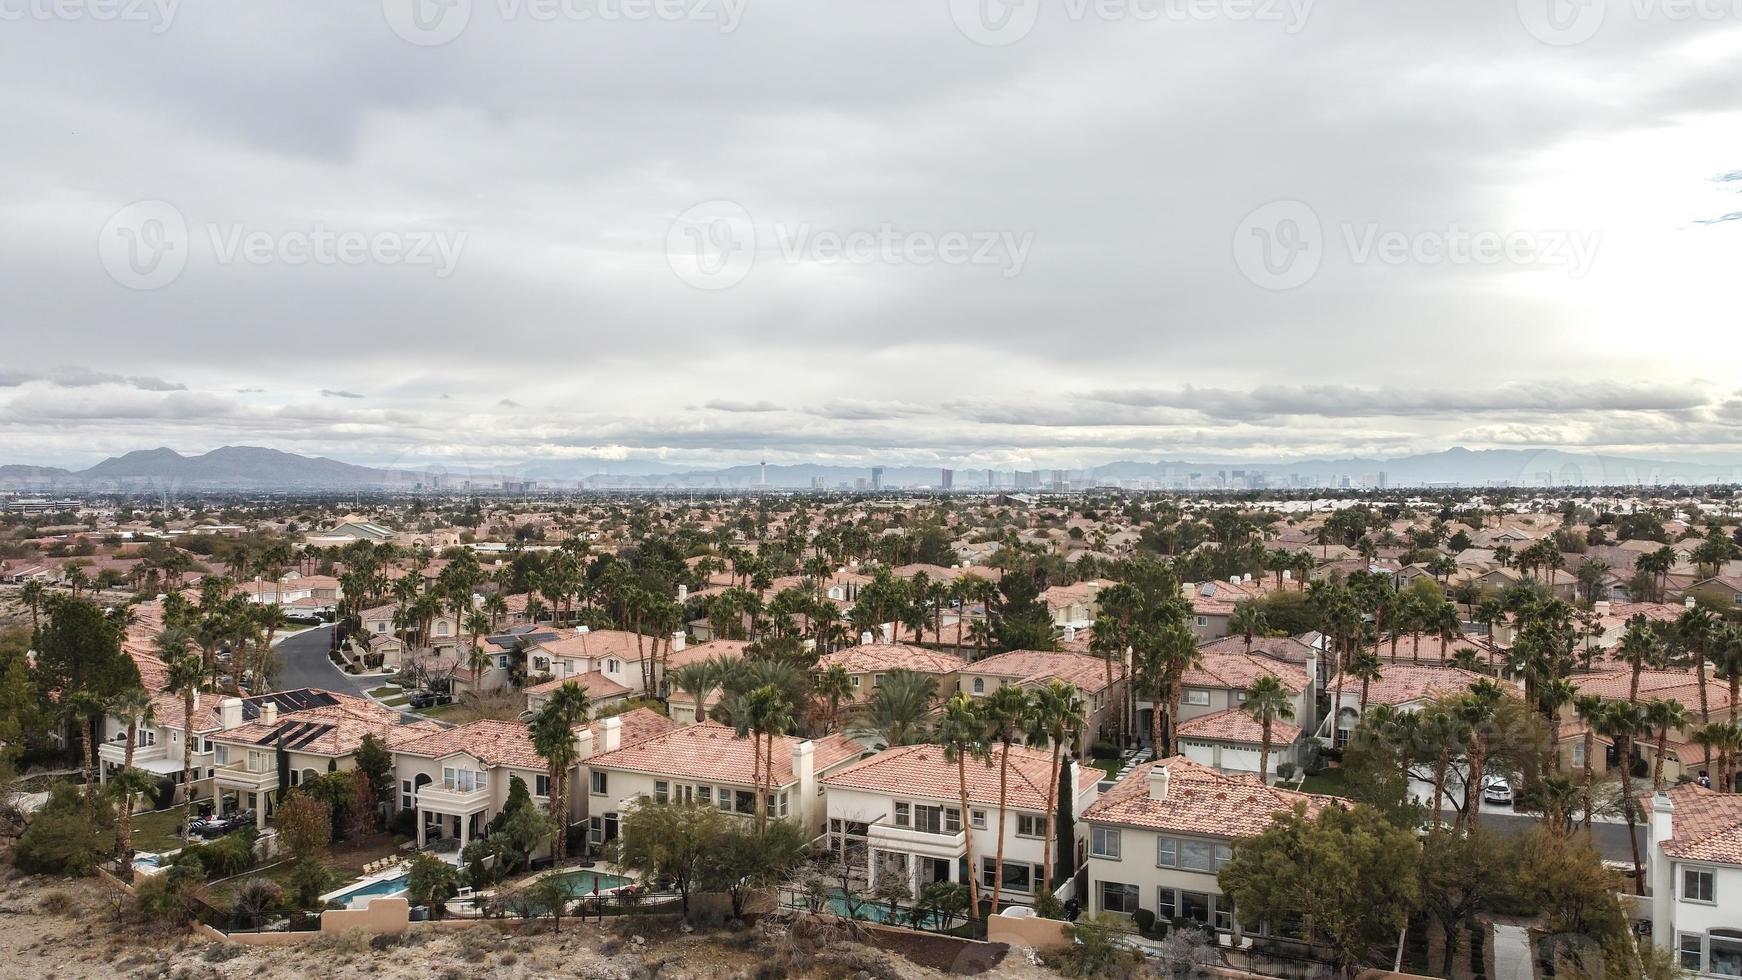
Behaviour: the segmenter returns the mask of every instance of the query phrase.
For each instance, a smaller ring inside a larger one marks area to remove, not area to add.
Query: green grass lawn
[[[139,852],[154,853],[181,848],[179,829],[183,812],[179,806],[170,810],[138,814],[134,816],[133,831],[134,849]]]
[[[386,685],[373,689],[370,693],[372,696],[383,699],[397,696],[401,696],[405,693],[398,685]]]
[[[1327,769],[1320,773],[1307,775],[1301,787],[1301,791],[1311,793],[1346,797],[1348,793],[1347,783],[1345,773],[1340,769]]]
[[[1088,764],[1105,772],[1108,779],[1117,779],[1119,772],[1123,766],[1123,760],[1116,758],[1088,760]]]
[[[418,713],[430,718],[441,719],[465,711],[466,707],[457,702],[445,705],[438,705],[423,709],[418,709]]]

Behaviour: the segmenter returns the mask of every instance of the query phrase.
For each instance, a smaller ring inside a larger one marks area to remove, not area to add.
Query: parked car
[[[421,690],[412,694],[408,700],[408,705],[415,709],[422,709],[452,703],[452,697],[450,693]]]
[[[1482,794],[1483,802],[1504,805],[1510,805],[1514,798],[1513,790],[1508,780],[1501,776],[1489,775],[1484,777]]]

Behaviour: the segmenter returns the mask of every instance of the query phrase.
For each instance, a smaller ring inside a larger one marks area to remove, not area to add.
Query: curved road
[[[329,625],[310,629],[287,638],[274,645],[284,665],[277,685],[282,689],[317,688],[361,695],[380,683],[377,677],[374,682],[345,673],[328,660],[328,651],[332,648],[334,627]]]

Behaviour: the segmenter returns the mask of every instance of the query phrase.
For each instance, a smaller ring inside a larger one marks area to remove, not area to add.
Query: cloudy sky
[[[1742,463],[1742,356],[1734,295],[1742,239],[1742,141],[1742,22],[1733,3],[1654,0],[1395,0],[254,0],[0,0],[0,461],[84,465],[127,449],[254,444],[363,462],[500,464],[558,458],[1072,465],[1126,458],[1261,459],[1472,448],[1556,446]]]

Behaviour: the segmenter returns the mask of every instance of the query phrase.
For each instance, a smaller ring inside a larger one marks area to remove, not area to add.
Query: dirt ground
[[[204,941],[187,932],[142,928],[127,921],[109,889],[95,882],[12,877],[8,868],[0,870],[0,960],[10,964],[15,975],[64,980],[131,978],[138,980],[298,980],[311,976],[381,980],[570,977],[592,980],[760,980],[764,978],[871,978],[875,980],[932,980],[950,975],[881,949],[828,934],[793,935],[796,930],[760,927],[688,935],[670,926],[632,920],[612,920],[604,926],[565,922],[559,935],[543,922],[534,930],[489,924],[454,932],[418,931],[403,939],[346,936],[293,946],[258,948]],[[981,957],[951,958],[939,947],[910,950],[917,959],[975,973],[987,980],[1052,980],[1057,974],[1029,963],[1022,951],[1012,951],[994,966]]]

